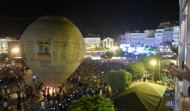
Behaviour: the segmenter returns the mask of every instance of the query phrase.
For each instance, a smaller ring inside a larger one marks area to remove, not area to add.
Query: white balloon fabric
[[[85,44],[82,35],[76,26],[66,18],[59,16],[43,16],[38,19],[31,24],[24,32],[21,37],[20,42],[21,54],[23,59],[35,75],[37,75],[40,81],[42,81],[45,85],[50,86],[60,85],[64,81],[73,73],[80,64],[84,56],[85,48]]]

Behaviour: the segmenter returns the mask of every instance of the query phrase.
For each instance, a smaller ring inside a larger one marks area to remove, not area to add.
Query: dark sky
[[[65,16],[75,24],[83,34],[91,32],[93,33],[102,35],[104,31],[105,36],[115,36],[118,34],[122,34],[126,31],[142,30],[151,29],[155,29],[160,22],[166,21],[170,21],[179,20],[179,0],[83,0],[71,1],[73,0],[59,2],[55,0],[47,1],[49,0],[39,0],[36,2],[28,2],[30,1],[25,2],[17,0],[6,2],[0,2],[0,34],[9,35],[19,34],[21,35],[27,26],[32,23],[36,19],[45,15],[54,15]]]

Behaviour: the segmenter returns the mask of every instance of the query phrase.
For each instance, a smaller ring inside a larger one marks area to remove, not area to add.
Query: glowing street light
[[[18,53],[19,49],[20,48],[14,48],[13,47],[12,52],[17,53]]]
[[[151,63],[152,65],[156,65],[156,61],[154,60],[152,60]]]
[[[159,74],[159,80],[160,78],[160,59],[159,58],[158,63],[159,73],[158,71]],[[152,65],[156,65],[157,64],[156,60],[152,60],[151,63]]]

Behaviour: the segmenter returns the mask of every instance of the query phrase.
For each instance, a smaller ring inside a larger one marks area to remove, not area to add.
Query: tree
[[[84,96],[84,95],[79,99],[74,101],[70,107],[70,111],[115,111],[114,108],[113,101],[112,103],[111,99],[102,97],[103,96],[97,95],[96,95],[92,97],[88,95]]]
[[[109,86],[110,84],[110,87],[114,90],[123,91],[125,88],[130,86],[131,84],[132,79],[132,75],[128,72],[122,69],[118,70],[110,70],[112,71],[108,72],[108,75],[106,81]]]
[[[116,51],[115,50],[116,54],[117,57],[121,57],[125,54],[122,53],[125,53],[121,50],[117,50]]]
[[[152,55],[152,56],[142,59],[141,62],[143,62],[145,66],[145,68],[148,74],[150,74],[154,72],[154,81],[156,81],[160,79],[159,68],[160,68],[160,74],[162,72],[162,66],[163,66],[161,61],[162,59],[163,58],[159,55]],[[156,65],[153,66],[151,63],[152,60],[155,60],[156,61]],[[159,62],[160,60],[160,65],[161,67],[159,67]],[[169,66],[169,63],[168,64]]]
[[[157,60],[157,64],[159,59],[161,60],[163,58],[159,55],[152,55],[152,56],[145,58],[141,60],[140,61],[144,63],[145,69],[149,72],[154,72],[155,70],[152,65],[151,62],[153,60]]]
[[[113,57],[114,53],[115,52],[107,51],[106,54],[106,56],[110,58]]]
[[[143,63],[141,62],[135,62],[131,63],[128,63],[126,67],[127,71],[131,73],[133,77],[133,79],[137,79],[145,74],[145,67]]]

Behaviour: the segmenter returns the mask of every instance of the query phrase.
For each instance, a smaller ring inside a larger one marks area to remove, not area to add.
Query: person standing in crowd
[[[34,83],[35,81],[36,77],[33,72],[32,79]]]
[[[43,100],[41,103],[40,109],[45,110],[45,104]]]
[[[50,95],[48,92],[47,97],[47,103],[50,104],[50,98],[51,100]]]
[[[8,88],[7,91],[8,98],[10,98],[10,88]]]
[[[4,111],[7,111],[8,110],[8,106],[7,99],[5,99],[3,104],[4,108]]]
[[[17,111],[21,111],[21,103],[19,101],[17,104]]]
[[[2,88],[2,95],[4,99],[5,93],[5,88]]]
[[[19,104],[21,102],[21,98],[20,91],[17,91],[17,100]]]
[[[24,90],[22,90],[21,93],[21,98],[24,99]]]
[[[47,89],[47,93],[49,94],[49,86]]]
[[[55,93],[53,91],[52,96],[53,102],[55,102]]]
[[[46,95],[46,91],[45,90],[41,90],[43,91],[43,96],[45,102]]]
[[[59,92],[56,96],[56,98],[59,104],[60,100],[60,95]]]
[[[19,81],[17,85],[19,90],[20,90],[20,83]]]
[[[10,105],[8,108],[8,111],[12,111],[12,107]]]

